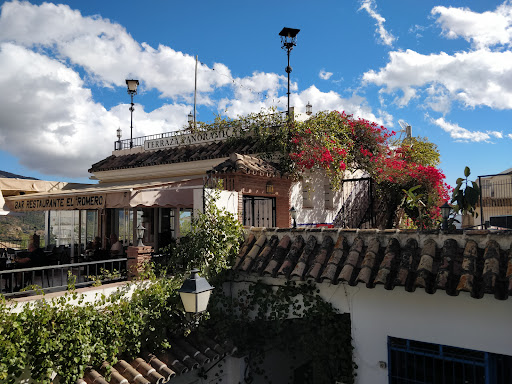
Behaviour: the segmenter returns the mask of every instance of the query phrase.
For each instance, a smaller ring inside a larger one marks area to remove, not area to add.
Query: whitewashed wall
[[[363,285],[352,287],[345,284],[335,285],[325,285],[321,284],[321,295],[340,310],[351,314],[354,361],[358,365],[356,383],[362,384],[369,383],[388,383],[387,370],[379,367],[380,360],[388,364],[387,337],[389,336],[507,355],[512,355],[512,331],[510,325],[512,314],[511,302],[497,300],[490,294],[481,299],[474,299],[464,292],[455,297],[447,295],[443,290],[432,295],[421,289],[411,293],[399,287],[389,291],[380,286],[370,290]]]
[[[354,363],[358,365],[355,384],[381,384],[388,383],[388,370],[379,366],[380,361],[388,364],[387,336],[452,346],[512,356],[512,331],[510,325],[512,314],[511,302],[496,300],[492,295],[476,300],[464,292],[455,297],[447,295],[444,290],[430,295],[422,289],[412,292],[407,292],[401,287],[397,287],[392,290],[387,290],[380,286],[370,289],[361,284],[354,287],[345,283],[336,285],[330,284],[319,284],[320,294],[324,300],[329,302],[342,313],[350,313]],[[267,372],[271,372],[272,379],[281,376],[280,370],[287,370],[287,360],[276,361],[267,362]],[[265,277],[261,282],[272,285],[282,285],[284,280]],[[232,291],[235,296],[238,289],[247,289],[247,283],[237,283]]]
[[[219,191],[219,199],[216,204],[220,208],[222,208],[236,216],[238,215],[238,192],[230,191]],[[203,212],[203,188],[199,188],[193,190],[193,205],[194,211]],[[213,193],[215,192],[206,188],[206,193]]]
[[[341,208],[343,194],[348,195],[350,191],[346,190],[343,192],[339,189],[332,189],[333,199],[333,208],[326,208],[325,203],[325,188],[328,183],[328,178],[320,171],[314,172],[309,172],[305,174],[303,180],[293,183],[291,188],[290,201],[290,206],[297,210],[297,225],[300,227],[313,227],[317,224],[331,224],[335,218],[338,212]],[[309,183],[312,188],[310,192],[312,207],[308,208],[303,205],[303,183]],[[363,171],[357,171],[352,174],[345,175],[346,179],[363,177]],[[350,188],[350,184],[346,184],[344,188]]]

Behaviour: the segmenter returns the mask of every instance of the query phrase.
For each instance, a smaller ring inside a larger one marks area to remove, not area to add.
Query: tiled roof
[[[263,176],[279,176],[280,174],[276,164],[266,161],[254,156],[240,154],[238,153],[232,153],[229,158],[212,169],[209,173],[232,173],[241,172],[247,174],[251,174]]]
[[[129,363],[124,360],[120,360],[111,368],[111,378],[108,382],[103,375],[107,374],[107,365],[106,361],[99,369],[87,369],[83,379],[79,379],[75,384],[106,384],[110,383],[121,384],[133,383],[138,384],[160,384],[172,382],[174,378],[203,367],[220,360],[228,355],[235,353],[236,349],[230,342],[219,343],[211,338],[192,334],[188,337],[176,338],[171,341],[171,350],[154,355],[149,353],[143,357],[137,357]]]
[[[253,230],[246,239],[236,260],[234,270],[244,274],[272,277],[289,280],[312,280],[323,283],[358,285],[363,284],[369,289],[381,284],[390,291],[399,286],[410,292],[420,288],[431,294],[441,289],[449,295],[455,296],[461,292],[467,292],[474,298],[481,298],[485,294],[493,295],[496,299],[505,300],[512,294],[512,231],[502,231],[494,233],[487,231],[467,231],[463,233],[444,234],[440,232],[423,233],[391,230],[380,231],[374,230],[302,229],[297,230],[271,229]]]
[[[231,140],[194,145],[181,146],[174,148],[159,150],[153,150],[118,156],[112,155],[92,165],[88,172],[95,172],[119,169],[134,168],[157,165],[186,162],[229,157],[232,153],[247,154],[256,153],[254,140],[249,137],[246,137],[236,141]]]

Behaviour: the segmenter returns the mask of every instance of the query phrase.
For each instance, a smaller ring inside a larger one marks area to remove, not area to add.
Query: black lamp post
[[[448,219],[452,208],[451,207],[448,203],[449,202],[445,202],[440,208],[442,217],[443,218],[442,227],[441,229],[444,230],[448,230]]]
[[[181,299],[184,306],[185,312],[195,315],[205,311],[207,307],[211,292],[214,288],[208,282],[205,278],[198,276],[199,269],[192,269],[190,277],[184,281],[183,285],[178,291],[180,294]]]
[[[142,240],[144,236],[144,232],[146,228],[141,224],[143,223],[139,223],[136,229],[137,231],[138,244],[136,245],[139,247],[143,247],[144,245],[142,242]]]
[[[122,132],[120,127],[119,127],[116,132],[117,132],[118,144],[118,150],[119,150],[123,149],[121,147],[121,138]]]
[[[131,132],[130,137],[130,148],[133,148],[133,113],[134,109],[133,96],[138,93],[137,92],[137,88],[139,84],[139,80],[135,80],[131,79],[133,80],[126,80],[128,94],[130,94],[131,98],[131,105],[129,109],[131,113],[131,121],[130,128]]]
[[[294,46],[296,46],[296,37],[300,30],[301,29],[296,29],[284,27],[279,34],[281,37],[282,48],[287,50],[288,65],[285,70],[288,75],[288,88],[287,93],[288,97],[287,112],[287,116],[289,116],[290,106],[290,74],[292,71],[290,64],[290,53]]]
[[[296,209],[292,206],[289,211],[291,215],[291,217],[293,221],[293,228],[295,228],[297,227],[296,222],[296,217],[297,213]]]

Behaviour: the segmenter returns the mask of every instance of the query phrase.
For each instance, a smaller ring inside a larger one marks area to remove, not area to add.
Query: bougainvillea
[[[389,227],[398,225],[399,217],[397,211],[404,212],[421,228],[433,228],[439,219],[439,206],[448,199],[449,186],[444,182],[445,176],[436,166],[439,160],[437,148],[424,139],[416,139],[403,142],[395,140],[390,146],[390,139],[396,134],[377,123],[362,119],[357,119],[343,112],[320,112],[305,122],[294,122],[291,131],[291,145],[289,155],[299,173],[317,167],[323,169],[335,185],[339,185],[347,171],[363,170],[376,181],[380,207],[378,211],[388,214],[378,220],[381,226]],[[407,191],[417,186],[414,190],[416,199],[406,199]]]
[[[282,172],[299,178],[312,169],[321,169],[329,178],[334,187],[340,187],[343,179],[351,172],[362,171],[376,182],[375,194],[378,205],[374,210],[377,215],[377,223],[379,227],[397,227],[404,212],[413,221],[418,228],[430,228],[436,225],[439,218],[439,206],[448,199],[448,187],[444,182],[445,175],[436,167],[439,163],[439,153],[436,146],[424,138],[414,137],[401,140],[394,137],[396,133],[379,124],[338,111],[320,112],[303,122],[283,120],[283,115],[272,109],[233,120],[224,120],[220,118],[210,125],[200,125],[199,130],[214,130],[228,127],[236,132],[230,140],[242,140],[249,134],[256,142],[256,149],[261,157],[275,161],[278,157]],[[407,191],[417,186],[414,191],[416,198],[407,200]],[[420,209],[413,204],[423,204]]]

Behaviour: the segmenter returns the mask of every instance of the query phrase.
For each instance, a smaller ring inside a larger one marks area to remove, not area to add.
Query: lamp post
[[[282,48],[287,50],[288,65],[285,69],[288,75],[288,85],[287,94],[288,98],[287,111],[287,116],[289,116],[290,106],[290,74],[292,71],[290,64],[290,53],[294,46],[296,46],[296,37],[300,30],[301,29],[296,29],[284,27],[279,34],[281,36],[281,40]]]
[[[293,228],[295,228],[297,227],[296,222],[296,217],[297,213],[296,209],[292,206],[289,211],[291,215],[291,217],[293,221]]]
[[[142,242],[142,240],[144,236],[144,232],[146,228],[141,224],[143,223],[139,223],[136,229],[137,231],[138,244],[136,245],[139,247],[143,247],[144,245]]]
[[[120,127],[119,126],[117,130],[116,133],[117,131],[118,145],[118,150],[119,150],[123,149],[121,147],[121,138],[122,132]]]
[[[194,121],[194,116],[191,111],[188,116],[187,115],[188,119],[189,128],[192,128]]]
[[[440,208],[443,220],[441,229],[444,230],[448,230],[448,220],[451,210],[451,206],[447,203],[449,202],[445,202]]]
[[[306,106],[306,113],[309,117],[312,113],[312,106],[308,100],[308,102]]]
[[[180,294],[181,299],[184,306],[185,312],[195,315],[205,311],[207,307],[211,292],[214,288],[208,282],[205,278],[199,276],[199,270],[195,268],[191,270],[190,278],[186,279],[181,287],[178,291]]]
[[[134,109],[133,96],[138,93],[137,92],[137,88],[139,84],[139,82],[140,81],[131,79],[132,80],[126,80],[128,94],[130,94],[131,98],[131,105],[129,109],[131,113],[131,121],[130,128],[131,132],[130,137],[130,148],[133,148],[133,113]]]

